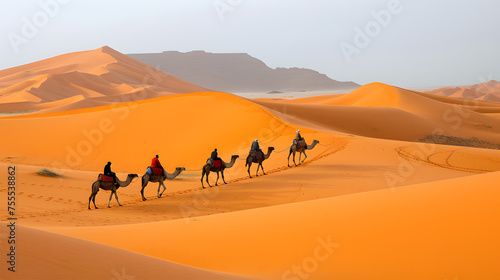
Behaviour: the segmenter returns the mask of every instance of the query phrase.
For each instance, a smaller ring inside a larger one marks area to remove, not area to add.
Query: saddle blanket
[[[305,140],[299,140],[298,143],[298,147],[302,148],[306,147],[306,144]]]
[[[264,158],[264,154],[262,150],[258,151],[253,150],[250,152],[250,156],[252,156],[255,160],[260,161]]]
[[[213,160],[212,158],[208,158],[206,163],[209,165],[215,167],[213,168],[218,168],[222,166],[222,161],[220,160]]]
[[[163,172],[162,168],[152,167],[154,175],[162,175],[163,173]]]
[[[101,173],[102,174],[99,174],[98,180],[102,181],[103,182],[113,182],[113,177],[105,175]]]

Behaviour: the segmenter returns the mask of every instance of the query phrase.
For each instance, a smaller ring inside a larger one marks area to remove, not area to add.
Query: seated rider
[[[294,139],[294,143],[297,144],[298,144],[299,140],[300,141],[305,139],[301,136],[300,131],[301,130],[297,130],[296,133],[296,135]]]
[[[113,178],[113,182],[118,188],[119,184],[117,184],[116,179],[116,175],[115,173],[111,171],[111,162],[108,162],[106,166],[104,168],[104,175],[108,176]]]
[[[154,168],[161,168],[163,174],[164,170],[159,160],[159,156],[157,154],[152,160],[151,167]]]
[[[252,143],[251,148],[251,149],[250,153],[254,155],[258,154],[257,153],[257,152],[261,152],[260,145],[259,147],[258,139],[254,139],[256,140]]]
[[[218,157],[218,153],[216,148],[211,154],[211,157],[212,161],[218,160],[222,161],[221,158]]]

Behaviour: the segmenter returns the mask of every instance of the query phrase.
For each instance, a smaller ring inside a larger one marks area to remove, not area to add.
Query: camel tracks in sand
[[[322,151],[317,155],[313,157],[302,163],[296,167],[294,166],[289,167],[285,165],[268,171],[266,171],[266,175],[272,174],[283,171],[302,166],[306,166],[311,163],[331,155],[339,152],[345,149],[349,145],[349,140],[345,138],[338,137],[329,142],[331,144],[327,146],[327,148]],[[185,194],[196,191],[210,190],[210,186],[205,189],[200,187],[196,188],[190,189],[164,194],[163,197],[170,197],[176,194],[180,195]],[[247,180],[252,180],[247,176],[242,177],[226,181],[228,184],[242,181]],[[212,188],[221,187],[225,185],[220,185],[218,186],[212,186]],[[261,177],[261,175],[255,178]],[[150,198],[156,198],[155,196]]]
[[[68,199],[61,197],[57,197],[49,196],[39,195],[32,193],[31,193],[20,192],[16,194],[23,197],[26,197],[32,199],[41,200],[49,202],[51,201],[59,203],[68,204],[73,204],[71,205],[78,204],[84,204],[84,202],[79,201],[75,201],[72,199]]]
[[[418,164],[425,164],[442,168],[459,171],[474,173],[482,173],[493,172],[494,170],[483,169],[479,168],[474,168],[474,163],[462,162],[462,166],[458,166],[457,164],[452,164],[452,159],[457,156],[460,150],[464,148],[460,148],[452,150],[434,151],[427,156],[426,157],[424,152],[416,146],[402,146],[395,149],[399,156],[407,161],[414,162]]]

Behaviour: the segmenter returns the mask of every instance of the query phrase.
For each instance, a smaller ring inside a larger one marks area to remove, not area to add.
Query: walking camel
[[[304,152],[307,150],[311,150],[320,142],[317,140],[313,140],[312,144],[308,145],[305,141],[306,140],[296,141],[294,140],[291,146],[290,147],[288,159],[287,158],[288,167],[290,167],[289,160],[290,157],[293,153],[293,163],[294,163],[296,167],[297,165],[295,161],[295,153],[298,152],[299,154],[299,164],[303,162],[304,162],[307,157],[306,153]],[[304,154],[305,156],[304,160],[301,161],[301,155]]]
[[[116,192],[118,188],[122,187],[126,187],[131,183],[134,178],[138,177],[138,175],[136,174],[128,174],[127,179],[126,181],[120,181],[117,177],[116,180],[118,185],[119,183],[119,186],[114,186],[116,185],[112,182],[104,182],[100,180],[99,179],[92,184],[92,192],[89,198],[88,210],[89,209],[91,209],[90,205],[91,199],[93,203],[96,210],[98,208],[95,203],[95,199],[96,195],[100,189],[106,190],[110,190],[111,192],[108,203],[108,208],[110,208],[110,202],[112,198],[113,194],[114,194],[119,206],[122,206],[119,201]]]
[[[258,163],[257,171],[256,172],[256,176],[258,176],[258,173],[259,167],[262,168],[263,175],[266,175],[263,168],[262,163],[265,160],[269,158],[271,154],[274,149],[274,147],[268,147],[268,153],[262,156],[262,152],[261,151],[261,156],[258,155],[252,156],[250,153],[247,158],[245,166],[249,165],[248,166],[248,170],[247,171],[251,179],[252,177],[250,173],[250,168],[253,162],[254,163]]]
[[[157,197],[160,198],[166,189],[164,182],[167,179],[171,180],[177,177],[181,172],[185,170],[185,168],[183,167],[177,167],[174,172],[175,173],[170,174],[165,171],[165,169],[163,175],[151,175],[146,172],[142,177],[142,186],[141,193],[142,199],[143,201],[147,200],[144,195],[144,188],[147,186],[148,182],[158,182],[159,184],[158,186]],[[163,186],[163,190],[160,194],[160,187]]]
[[[209,165],[208,163],[203,166],[202,171],[202,175],[201,179],[202,187],[205,188],[203,184],[203,179],[205,175],[206,177],[206,181],[209,187],[213,187],[209,184],[209,180],[208,182],[210,172],[217,172],[217,179],[215,185],[215,186],[219,185],[217,184],[219,177],[219,171],[222,175],[222,179],[225,184],[228,184],[225,182],[224,175],[224,170],[227,168],[232,168],[236,161],[236,159],[240,157],[237,155],[233,155],[230,162],[228,163],[227,163],[222,160],[221,161],[221,165],[220,167],[216,167],[212,165]]]

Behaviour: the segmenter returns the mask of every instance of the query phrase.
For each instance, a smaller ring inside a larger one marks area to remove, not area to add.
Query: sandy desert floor
[[[0,201],[7,202],[7,167],[15,165],[17,169],[17,273],[8,272],[6,261],[1,262],[0,279],[371,279],[498,279],[500,274],[497,263],[500,258],[500,203],[500,150],[413,142],[428,135],[439,134],[467,138],[474,137],[496,143],[500,141],[500,103],[484,101],[468,102],[462,99],[430,95],[375,83],[343,95],[326,95],[291,100],[269,99],[247,99],[226,93],[185,88],[183,93],[169,93],[165,90],[134,101],[115,103],[97,103],[94,95],[87,104],[79,98],[48,101],[40,111],[0,117],[2,131],[0,157]],[[121,180],[130,173],[140,175],[130,185],[117,191],[122,207],[112,198],[110,208],[106,208],[110,192],[101,190],[96,199],[97,209],[88,210],[91,186],[108,160]],[[141,199],[141,178],[156,153],[169,173],[177,167],[187,168],[179,176],[166,182],[167,189],[161,198],[157,197],[158,183],[149,183],[145,190],[146,202]],[[223,160],[229,162],[232,155],[239,155],[233,167],[225,171],[226,184],[215,185],[215,173],[208,178],[213,187],[201,188],[200,170],[215,147]],[[288,148],[298,128],[309,144],[316,139],[320,143],[307,152],[308,158],[298,166],[287,167]],[[252,165],[249,179],[244,160],[255,137],[265,152],[272,146],[274,150],[263,164],[266,175],[255,176],[256,164]],[[7,222],[2,222],[0,252],[7,252]],[[35,174],[41,168],[47,168],[63,176],[46,177]],[[8,214],[5,210],[0,213],[1,221],[7,221]],[[121,86],[125,96],[134,90]],[[109,77],[109,87],[119,90]]]

